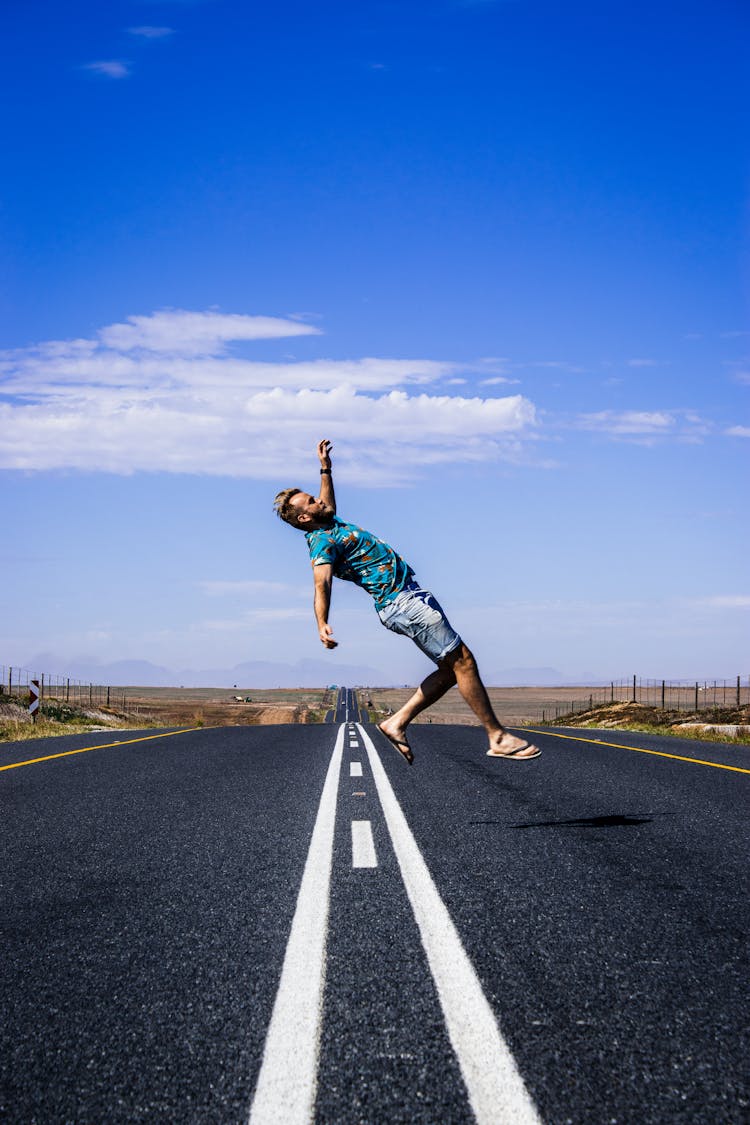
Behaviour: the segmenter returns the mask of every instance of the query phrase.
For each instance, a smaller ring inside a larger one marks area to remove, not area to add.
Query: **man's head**
[[[278,516],[290,525],[306,532],[330,525],[334,514],[333,509],[319,498],[315,497],[296,488],[287,488],[278,493],[274,501],[274,507]]]

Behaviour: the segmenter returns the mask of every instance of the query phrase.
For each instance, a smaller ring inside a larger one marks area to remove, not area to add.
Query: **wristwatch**
[[[321,468],[320,470],[320,474],[323,475],[331,475],[332,470],[329,468]]]

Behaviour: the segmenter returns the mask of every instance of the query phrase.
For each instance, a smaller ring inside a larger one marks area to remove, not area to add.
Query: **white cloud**
[[[519,395],[491,399],[407,392],[404,387],[457,376],[464,367],[447,361],[366,357],[362,359],[256,362],[230,355],[227,345],[232,342],[320,334],[317,328],[288,319],[173,310],[139,317],[101,329],[96,338],[46,342],[31,348],[0,353],[0,467],[37,470],[68,468],[125,473],[141,470],[216,474],[277,480],[308,471],[310,451],[323,433],[336,442],[338,461],[350,478],[373,484],[415,479],[426,465],[442,462],[519,460],[536,419],[533,403]]]
[[[203,621],[199,627],[213,632],[246,632],[256,626],[271,622],[294,621],[310,621],[313,612],[308,608],[279,608],[257,609],[246,612],[239,616],[226,619],[216,619]]]
[[[748,438],[750,437],[750,426],[737,425],[730,428],[726,431],[727,435],[732,436]]]
[[[160,353],[195,355],[215,355],[224,353],[226,344],[231,341],[267,339],[319,334],[319,330],[310,325],[282,318],[263,316],[228,315],[212,312],[192,312],[181,310],[164,310],[148,316],[130,316],[127,324],[115,324],[101,329],[97,335],[106,347],[122,351],[137,349]]]
[[[203,580],[196,585],[210,596],[254,595],[258,594],[265,595],[297,593],[298,588],[284,583],[262,580]]]
[[[750,608],[750,595],[715,595],[695,600],[696,604],[709,607],[723,609],[745,609]]]
[[[609,410],[595,413],[584,414],[579,417],[578,425],[584,429],[601,431],[616,434],[630,434],[653,435],[664,434],[674,429],[676,420],[673,414],[666,412],[625,411],[621,412]]]
[[[292,320],[309,321],[322,320],[323,318],[322,314],[314,311],[299,311],[295,312],[291,312],[287,313],[287,317]]]
[[[545,369],[559,370],[574,374],[585,373],[586,368],[566,361],[560,361],[555,360],[551,361],[530,361],[527,366]]]
[[[700,443],[713,429],[712,425],[693,410],[679,408],[668,411],[620,411],[608,410],[580,415],[573,424],[576,428],[611,436],[613,440],[645,445],[652,445],[661,440],[668,439],[683,443]]]
[[[174,34],[174,29],[167,27],[144,25],[143,26],[131,27],[128,30],[132,35],[148,39],[158,39],[167,37]]]
[[[82,69],[91,71],[113,79],[120,79],[130,76],[130,70],[128,64],[120,60],[103,60],[85,64]]]

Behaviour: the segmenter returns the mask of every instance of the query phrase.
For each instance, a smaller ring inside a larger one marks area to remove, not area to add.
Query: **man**
[[[318,442],[321,482],[318,498],[297,488],[287,488],[278,493],[273,504],[280,518],[305,533],[314,573],[314,610],[321,641],[328,650],[338,647],[329,620],[333,577],[356,583],[373,597],[380,621],[391,630],[409,637],[438,666],[399,710],[379,724],[378,728],[411,766],[414,756],[406,736],[407,726],[417,715],[439,699],[455,684],[487,732],[489,743],[487,755],[519,762],[540,756],[538,747],[511,734],[498,722],[472,654],[450,624],[433,595],[416,582],[413,570],[391,547],[367,531],[337,518],[330,454],[331,442],[325,439]]]

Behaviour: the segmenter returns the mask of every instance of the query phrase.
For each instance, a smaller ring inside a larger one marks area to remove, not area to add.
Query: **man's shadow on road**
[[[633,827],[653,822],[653,816],[631,816],[615,814],[611,815],[596,816],[562,820],[555,820],[507,825],[508,828],[522,829],[552,827],[573,828],[581,827],[586,828],[602,828]],[[493,820],[470,821],[474,825],[487,824],[501,824],[501,821]]]

